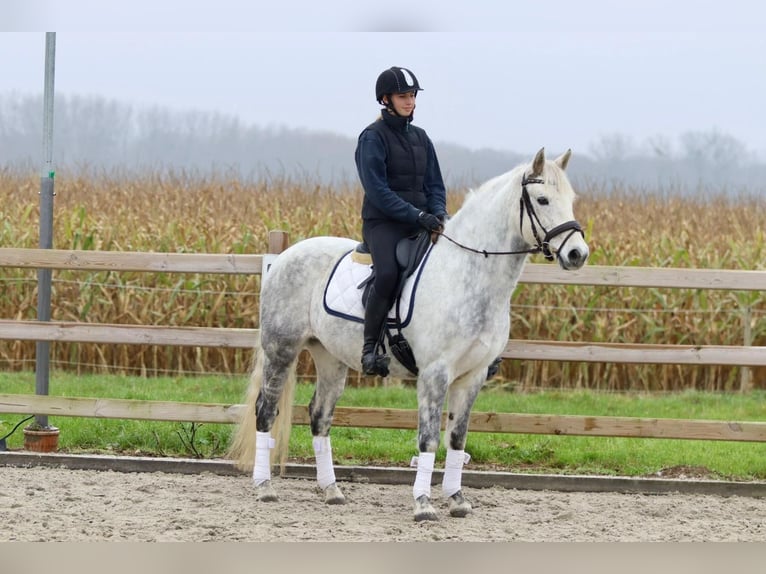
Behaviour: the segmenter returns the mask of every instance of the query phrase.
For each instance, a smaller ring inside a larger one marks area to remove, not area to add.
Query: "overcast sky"
[[[0,6],[0,27],[11,32],[0,33],[0,93],[42,94],[45,30],[56,30],[56,93],[71,95],[99,95],[129,103],[166,106],[179,110],[219,111],[260,126],[283,126],[335,132],[353,137],[377,115],[374,86],[377,75],[392,64],[411,68],[423,87],[414,117],[435,141],[533,154],[541,145],[555,153],[570,147],[585,154],[604,136],[621,133],[638,144],[658,136],[674,140],[683,132],[718,130],[739,140],[762,160],[766,160],[766,3],[750,0],[706,1],[643,0],[635,2],[583,0],[573,1],[391,1],[372,4],[344,0],[259,2],[175,0],[129,2],[28,0]]]

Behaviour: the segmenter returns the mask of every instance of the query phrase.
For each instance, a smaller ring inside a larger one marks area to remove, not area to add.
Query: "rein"
[[[542,248],[540,245],[533,248],[515,251],[490,251],[472,248],[461,243],[450,237],[442,232],[435,232],[438,234],[464,250],[483,255],[486,259],[491,255],[508,255],[525,254],[538,253],[542,252]]]
[[[527,178],[525,173],[522,179],[522,194],[520,200],[520,230],[523,225],[524,214],[525,210],[529,213],[531,228],[536,241],[536,246],[528,249],[509,251],[490,251],[472,248],[459,242],[440,231],[437,233],[464,250],[483,255],[486,259],[491,255],[510,255],[542,253],[548,262],[554,260],[555,256],[550,247],[550,240],[568,230],[569,233],[563,241],[559,249],[560,250],[572,235],[577,232],[581,233],[584,238],[584,233],[579,223],[575,220],[568,221],[557,226],[549,231],[545,229],[533,207],[527,188],[528,183],[544,183],[544,180],[537,178]],[[544,235],[542,239],[538,230],[538,226]]]

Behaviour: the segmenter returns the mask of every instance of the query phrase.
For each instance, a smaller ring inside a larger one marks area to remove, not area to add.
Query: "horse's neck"
[[[521,170],[514,171],[489,181],[466,199],[463,206],[448,223],[444,233],[461,244],[480,251],[497,252],[520,251],[528,247],[521,235],[519,225],[519,212]],[[514,288],[527,257],[527,254],[507,255],[490,255],[487,261],[490,265],[481,265],[478,269],[486,269],[494,278],[491,283],[503,293]],[[465,264],[474,263],[476,258],[485,259],[483,255],[450,244],[448,248],[443,245],[445,256]],[[470,269],[476,268],[473,264]]]
[[[489,181],[466,199],[463,206],[451,221],[447,233],[451,233],[460,242],[488,251],[499,251],[520,250],[526,246],[521,234],[519,225],[521,186],[521,173],[518,169]]]

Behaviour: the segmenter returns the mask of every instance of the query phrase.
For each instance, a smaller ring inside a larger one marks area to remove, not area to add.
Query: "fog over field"
[[[356,142],[353,137],[325,131],[250,124],[233,115],[201,111],[179,111],[166,107],[131,104],[98,96],[57,96],[55,101],[54,162],[60,172],[115,170],[127,173],[171,170],[204,176],[214,174],[251,180],[280,177],[342,186],[358,182],[353,157]],[[586,150],[575,149],[569,173],[578,184],[608,189],[613,186],[633,186],[640,190],[694,193],[712,191],[762,193],[766,179],[766,165],[739,140],[719,130],[682,132],[676,140],[658,138],[640,142],[620,133],[604,136]],[[41,162],[42,97],[10,93],[0,95],[0,166],[37,170]],[[527,160],[546,142],[530,142],[530,148],[511,151],[486,148],[474,149],[435,140],[442,170],[449,187],[474,186]],[[566,151],[546,148],[550,157]]]

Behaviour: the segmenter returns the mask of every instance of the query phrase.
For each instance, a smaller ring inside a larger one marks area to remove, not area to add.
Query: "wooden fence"
[[[486,432],[750,441],[766,441],[766,423],[553,415],[479,413],[471,415],[470,431]],[[90,271],[251,274],[260,274],[273,258],[287,246],[287,235],[280,232],[271,232],[269,240],[269,253],[261,255],[233,255],[78,251],[0,248],[0,267],[48,268]],[[502,357],[509,359],[559,361],[709,365],[766,366],[766,346],[671,345],[509,340]],[[247,348],[253,346],[258,329],[178,327],[0,320],[0,339],[95,343]],[[624,287],[647,287],[766,291],[766,271],[708,270],[665,268],[590,266],[577,271],[563,271],[553,265],[527,264],[519,281],[526,283],[565,284]],[[220,423],[236,423],[243,405],[185,403],[0,394],[0,413],[39,414],[43,415]],[[413,410],[350,408],[338,407],[334,420],[336,426],[413,429],[417,427],[417,413]],[[294,406],[295,424],[308,424],[307,406]]]

